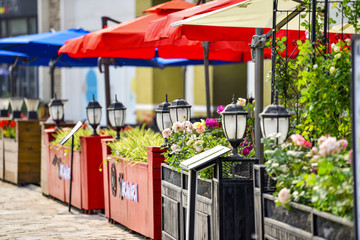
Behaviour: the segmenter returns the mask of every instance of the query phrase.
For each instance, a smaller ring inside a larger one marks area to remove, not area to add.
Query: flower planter
[[[99,171],[99,167],[103,161],[102,156],[101,139],[111,138],[108,136],[92,136],[88,137],[80,137],[81,147],[81,151],[74,150],[73,163],[72,186],[72,192],[71,205],[85,211],[90,211],[96,209],[103,209],[104,207],[103,179],[102,172]],[[49,152],[47,160],[47,178],[49,195],[62,201],[67,203],[69,202],[70,180],[71,150],[69,147],[61,146],[56,146],[52,147],[48,146]],[[48,135],[52,130],[45,130],[43,134]]]
[[[254,193],[256,213],[256,233],[260,239],[316,239],[320,240],[325,239],[331,239],[335,240],[340,239],[355,239],[354,227],[353,223],[344,219],[325,212],[322,212],[307,206],[295,203],[290,203],[290,209],[280,206],[276,206],[275,203],[276,198],[268,193],[272,191],[268,188],[269,185],[266,177],[265,170],[263,165],[254,166],[255,175],[256,179],[254,181]]]
[[[49,143],[54,140],[54,139],[53,135],[57,132],[53,129],[55,128],[55,123],[52,123],[40,122],[41,132],[41,182],[40,182],[42,193],[45,195],[49,195],[48,185],[47,170],[47,162],[46,162],[49,157],[50,152],[49,151]],[[62,122],[61,127],[71,127],[71,128],[76,124],[74,123],[63,123]]]
[[[103,140],[103,159],[108,158],[109,160],[103,164],[104,182],[105,216],[111,221],[117,222],[127,227],[132,230],[152,239],[161,239],[161,195],[160,166],[164,159],[162,153],[165,151],[158,147],[148,147],[148,163],[140,162],[136,163],[132,162],[127,162],[120,158],[118,161],[115,157],[111,156],[110,148],[106,145],[110,140]]]
[[[198,178],[198,184],[196,210],[196,220],[195,239],[251,239],[251,236],[254,232],[254,208],[253,204],[252,167],[258,161],[254,159],[245,159],[219,158],[214,171],[216,176],[211,180],[207,180]],[[187,189],[188,180],[187,172],[183,171],[179,173],[172,170],[167,164],[162,164],[162,180],[161,184],[162,196],[162,239],[185,239],[185,232],[187,201],[188,194]]]
[[[33,183],[38,184],[40,183],[40,143],[41,133],[39,121],[33,120],[16,120],[16,139],[4,138],[2,140],[3,152],[2,165],[2,176],[4,180],[20,185]]]

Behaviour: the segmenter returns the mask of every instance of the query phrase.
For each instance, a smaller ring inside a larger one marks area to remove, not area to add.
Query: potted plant
[[[264,225],[264,236],[275,238],[282,236],[296,236],[302,239],[309,239],[315,237],[322,239],[354,239],[353,218],[353,187],[352,164],[352,151],[348,147],[348,142],[344,139],[339,140],[328,135],[320,137],[316,146],[312,147],[311,143],[307,141],[300,135],[294,134],[290,136],[290,141],[277,146],[272,146],[270,140],[266,138],[265,143],[268,149],[265,153],[267,160],[265,167],[266,172],[276,183],[275,191],[272,196],[264,190],[270,185],[264,184],[263,173],[257,173],[258,179],[255,183],[255,188],[263,194],[255,194],[259,204],[263,198],[263,211],[256,211],[259,213],[263,212],[262,220]]]
[[[252,145],[252,134],[253,118],[249,117],[248,122],[247,135],[238,148],[240,155],[248,159],[240,158],[222,157],[217,160],[216,167],[201,171],[198,181],[198,186],[196,212],[196,239],[204,238],[209,239],[250,239],[254,231],[254,224],[252,184],[252,166],[257,163],[257,159],[250,159],[256,154]],[[184,122],[175,122],[170,129],[165,129],[162,134],[166,138],[169,145],[168,151],[164,154],[166,164],[162,164],[161,186],[162,190],[162,238],[181,239],[185,237],[185,226],[188,192],[188,173],[179,168],[180,162],[206,150],[221,145],[232,148],[223,133],[220,119],[209,118],[196,123]],[[249,101],[246,108],[250,113],[255,108]],[[246,99],[240,98],[237,103],[245,107]],[[221,106],[217,109],[219,114],[223,111],[225,107]]]
[[[84,124],[82,128],[77,131],[74,136],[74,140],[72,188],[72,197],[71,204],[87,213],[91,213],[95,209],[104,209],[103,188],[103,178],[102,173],[97,170],[102,161],[102,152],[101,139],[111,138],[116,134],[115,131],[105,130],[100,132],[101,136],[90,136],[93,132]],[[49,154],[47,160],[47,173],[49,195],[64,202],[69,203],[71,151],[71,141],[68,141],[62,146],[58,143],[68,134],[71,129],[64,129],[57,131],[54,135],[54,140],[48,144]],[[45,130],[45,135],[49,130]]]
[[[163,163],[164,158],[162,154],[165,150],[160,147],[154,147],[162,145],[163,140],[160,134],[156,133],[149,129],[143,128],[125,128],[121,133],[121,138],[118,140],[103,139],[103,156],[104,162],[102,166],[104,181],[105,215],[112,222],[117,222],[139,233],[152,239],[161,239],[161,202],[160,179],[160,164]]]
[[[2,144],[0,144],[1,151],[0,156],[1,161],[0,166],[0,178],[16,184],[40,183],[40,128],[39,121],[35,120],[15,119],[17,120],[1,120],[2,136]]]

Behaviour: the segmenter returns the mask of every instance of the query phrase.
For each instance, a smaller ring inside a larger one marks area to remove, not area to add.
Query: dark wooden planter
[[[198,178],[198,185],[196,209],[196,222],[195,239],[251,239],[251,236],[254,232],[254,219],[252,166],[259,161],[253,159],[218,158],[214,171],[215,178],[211,180],[202,179]],[[173,171],[167,164],[162,164],[162,181],[161,185],[162,195],[162,239],[185,239],[185,227],[188,191],[188,174],[184,171],[179,172]]]
[[[110,136],[92,136],[88,137],[80,137],[81,147],[81,151],[75,150],[74,149],[72,182],[72,192],[71,205],[85,211],[97,209],[104,209],[103,177],[103,173],[99,171],[99,166],[101,166],[103,160],[102,153],[101,140],[111,138]],[[70,186],[71,149],[63,146],[52,146],[48,145],[47,147],[49,152],[47,160],[47,177],[48,191],[49,195],[62,201],[67,203],[69,202]],[[45,138],[53,131],[55,130],[44,130]]]
[[[140,162],[136,163],[132,162],[127,162],[124,159],[111,156],[111,151],[106,144],[111,140],[103,140],[103,159],[109,159],[103,164],[104,180],[105,214],[109,221],[114,221],[119,223],[134,231],[152,239],[161,239],[161,197],[160,164],[164,162],[164,158],[162,154],[165,151],[159,147],[148,147],[148,163]],[[130,188],[126,187],[127,191],[122,187],[131,186]],[[129,193],[129,189],[134,190]]]
[[[2,138],[0,146],[0,163],[1,167],[0,173],[1,179],[20,185],[33,183],[38,184],[40,183],[40,142],[41,134],[39,121],[33,120],[16,120],[16,139]]]
[[[269,193],[274,190],[265,172],[265,167],[262,165],[258,165],[254,167],[254,173],[256,178],[254,181],[254,194],[256,210],[256,233],[259,239],[287,239],[306,240],[311,239],[322,240],[327,239],[336,240],[355,239],[354,227],[353,223],[344,219],[325,212],[322,212],[307,206],[295,203],[290,203],[290,209],[280,206],[275,206],[275,198]]]

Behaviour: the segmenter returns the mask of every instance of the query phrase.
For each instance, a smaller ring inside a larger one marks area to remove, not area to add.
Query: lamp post
[[[97,132],[96,131],[97,126],[100,124],[101,116],[101,111],[102,107],[100,105],[97,101],[96,102],[93,94],[93,100],[91,100],[86,108],[87,118],[89,122],[93,129],[93,133],[92,136],[98,136]]]
[[[233,148],[232,152],[234,156],[239,156],[237,149],[239,145],[243,140],[244,135],[246,130],[247,118],[248,112],[244,110],[244,109],[241,105],[237,104],[236,105],[235,96],[233,96],[232,103],[227,105],[222,113],[221,112],[222,118],[222,126],[226,137],[232,146]]]
[[[117,97],[115,94],[115,101],[111,103],[107,109],[108,111],[108,117],[111,127],[115,128],[117,133],[116,138],[118,141],[120,138],[120,133],[119,133],[121,129],[124,125],[125,120],[126,116],[126,108],[123,104],[123,103],[117,101]]]
[[[40,102],[40,100],[39,99],[35,99],[25,98],[25,104],[27,108],[28,112],[27,116],[29,120],[36,120],[38,119],[37,110],[38,106]]]
[[[171,127],[170,112],[169,108],[170,104],[168,101],[167,97],[167,93],[166,96],[165,102],[161,103],[155,111],[156,115],[156,121],[158,128],[161,131],[159,132],[163,132],[163,130]],[[163,145],[160,146],[163,147],[167,146],[168,145],[166,137]]]
[[[0,117],[8,117],[8,110],[10,99],[8,98],[0,98]]]
[[[10,102],[12,110],[12,117],[13,119],[20,118],[21,118],[21,109],[23,102],[23,98],[11,98]]]
[[[190,120],[191,112],[191,105],[188,104],[186,100],[182,99],[175,99],[168,107],[170,113],[170,117],[171,123],[172,124],[176,122],[183,122],[188,121]]]
[[[290,120],[291,114],[282,106],[278,104],[278,99],[276,91],[275,94],[275,102],[265,108],[263,112],[259,115],[260,119],[260,123],[262,134],[264,138],[271,137],[275,139],[275,144],[281,144],[286,140],[290,125]]]
[[[64,105],[62,100],[61,99],[57,99],[55,93],[55,98],[51,100],[51,101],[49,104],[49,111],[52,119],[55,121],[57,130],[58,129],[61,129],[60,124],[64,117]]]

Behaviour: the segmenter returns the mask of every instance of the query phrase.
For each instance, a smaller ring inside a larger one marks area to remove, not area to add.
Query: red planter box
[[[110,150],[106,144],[111,140],[102,140],[103,148],[103,159],[108,158],[108,161],[103,164],[104,179],[105,213],[106,217],[119,223],[127,227],[132,230],[152,239],[161,239],[161,186],[160,165],[164,162],[164,158],[162,154],[165,150],[163,150],[159,147],[148,147],[148,163],[138,162],[139,163],[129,162],[123,159],[118,159],[110,155]]]
[[[104,209],[104,204],[103,173],[99,171],[99,168],[103,162],[101,142],[102,139],[109,139],[112,137],[106,136],[93,136],[89,137],[80,137],[81,147],[80,151],[74,150],[72,181],[72,192],[71,205],[83,210]],[[50,145],[48,145],[49,152],[47,160],[48,182],[48,187],[49,195],[54,197],[64,202],[69,202],[70,186],[71,149],[63,146],[55,146],[50,148]],[[46,138],[50,139],[49,135],[51,131],[54,133],[54,130],[46,130],[44,132]]]

